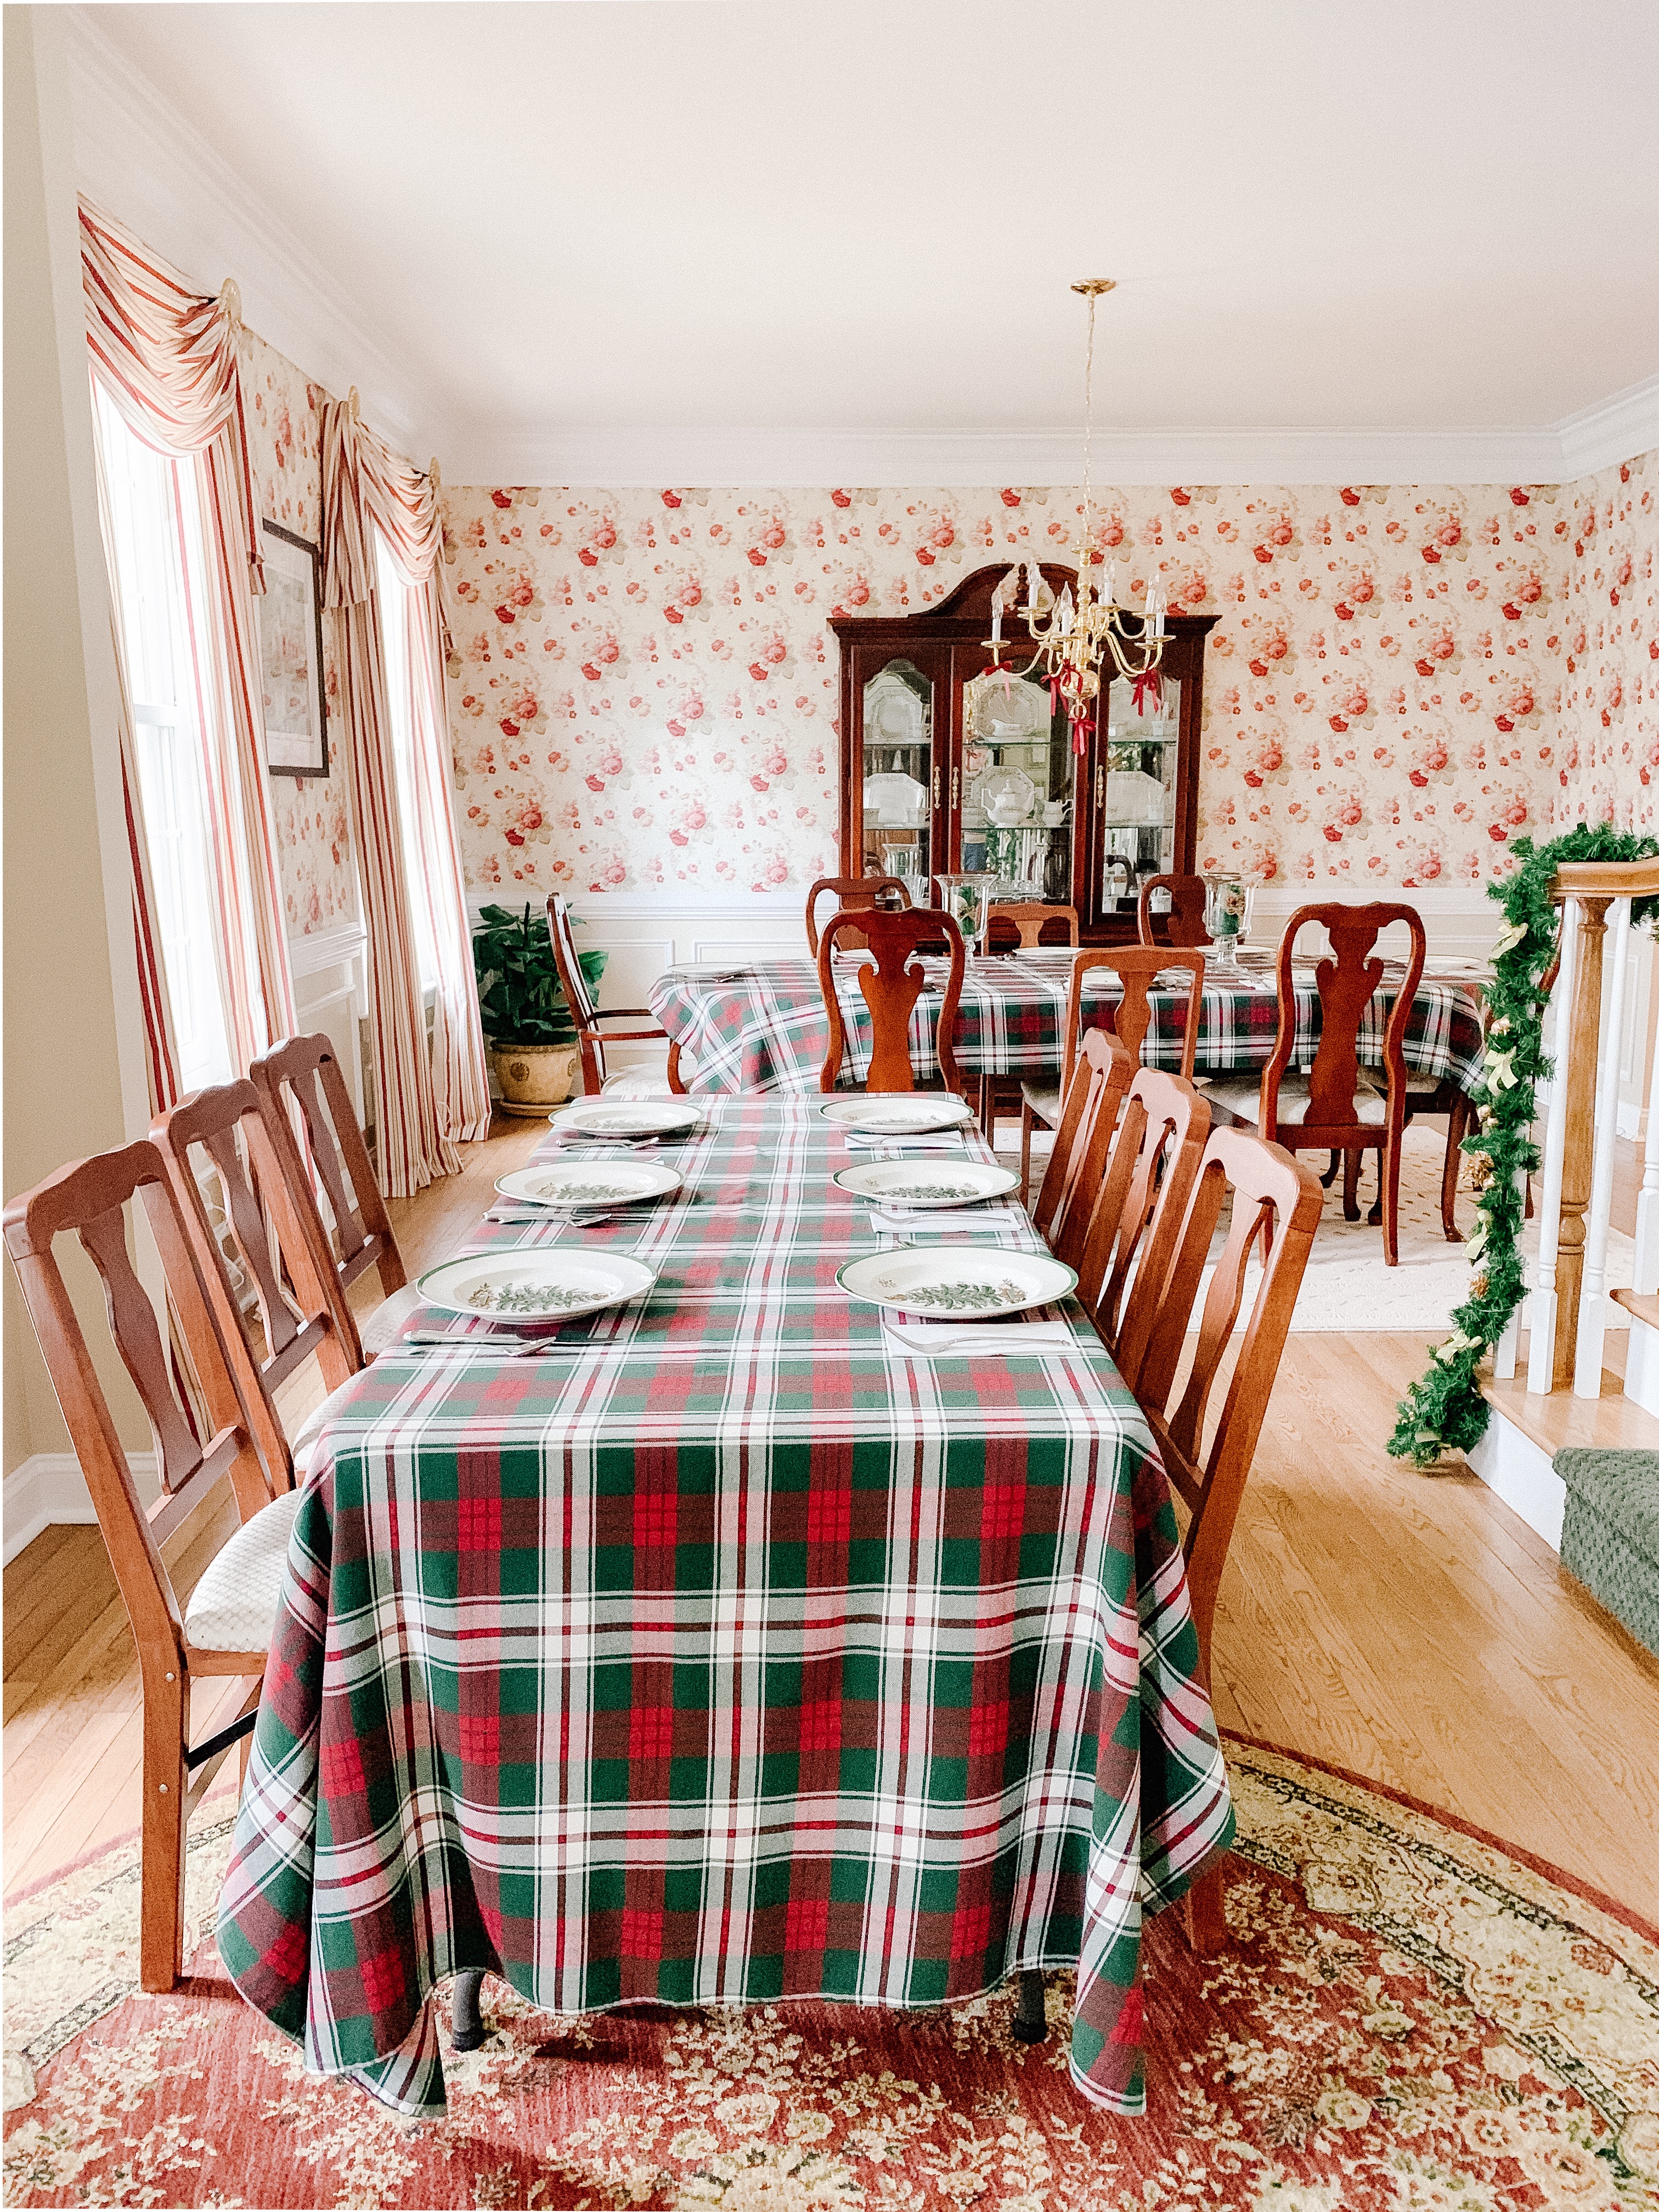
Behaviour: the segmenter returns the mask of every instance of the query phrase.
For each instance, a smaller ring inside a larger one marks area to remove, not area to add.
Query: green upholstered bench
[[[1553,1468],[1565,1486],[1566,1498],[1560,1553],[1563,1565],[1648,1650],[1659,1655],[1659,1452],[1567,1447],[1556,1455]]]

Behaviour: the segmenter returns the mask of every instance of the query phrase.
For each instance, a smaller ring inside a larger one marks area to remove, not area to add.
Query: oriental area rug
[[[817,2005],[556,2018],[487,1980],[483,2008],[495,2032],[476,2054],[445,2053],[449,2112],[441,2125],[409,2130],[346,2083],[305,2078],[297,2052],[231,1991],[210,1945],[212,1903],[229,1848],[223,1821],[195,1840],[191,1875],[194,1975],[169,1998],[137,1995],[137,1849],[119,1845],[8,1911],[6,2203],[17,2205],[640,2208],[641,2212],[957,2212],[976,2206],[1023,2212],[1650,2212],[1659,2202],[1659,1932],[1427,1809],[1269,1750],[1228,1743],[1242,1840],[1230,1864],[1231,1948],[1207,1962],[1191,1957],[1173,1913],[1151,1925],[1146,1948],[1148,2117],[1126,2121],[1086,2106],[1064,2071],[1069,1985],[1050,1977],[1048,2045],[1028,2049],[1010,2038],[1013,1990],[927,2016]]]

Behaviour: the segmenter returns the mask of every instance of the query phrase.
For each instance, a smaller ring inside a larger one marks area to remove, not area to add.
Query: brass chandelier
[[[1076,558],[1078,583],[1075,604],[1069,586],[1055,599],[1035,560],[1026,562],[1026,605],[1020,610],[1040,650],[1031,667],[1041,665],[1053,699],[1066,713],[1075,750],[1081,754],[1093,729],[1101,683],[1101,663],[1108,651],[1116,674],[1136,684],[1138,693],[1149,679],[1156,696],[1157,672],[1165,646],[1165,606],[1155,579],[1148,585],[1144,609],[1139,616],[1115,599],[1115,563],[1106,564],[1103,586],[1097,591],[1093,570],[1102,563],[1092,543],[1091,477],[1092,387],[1096,310],[1098,298],[1115,287],[1115,279],[1079,281],[1070,288],[1089,301],[1085,381],[1085,432],[1082,526]]]

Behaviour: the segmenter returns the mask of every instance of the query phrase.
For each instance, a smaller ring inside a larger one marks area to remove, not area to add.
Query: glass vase
[[[1206,960],[1212,969],[1223,971],[1237,971],[1238,948],[1249,934],[1255,886],[1240,878],[1216,876],[1206,879],[1205,922],[1212,941]]]

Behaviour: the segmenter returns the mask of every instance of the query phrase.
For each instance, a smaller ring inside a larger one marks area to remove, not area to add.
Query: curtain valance
[[[230,469],[252,591],[265,589],[259,531],[248,465],[235,318],[221,301],[194,291],[184,277],[121,227],[82,199],[79,206],[84,304],[91,365],[134,434],[155,449],[178,455],[205,453],[228,430]]]

